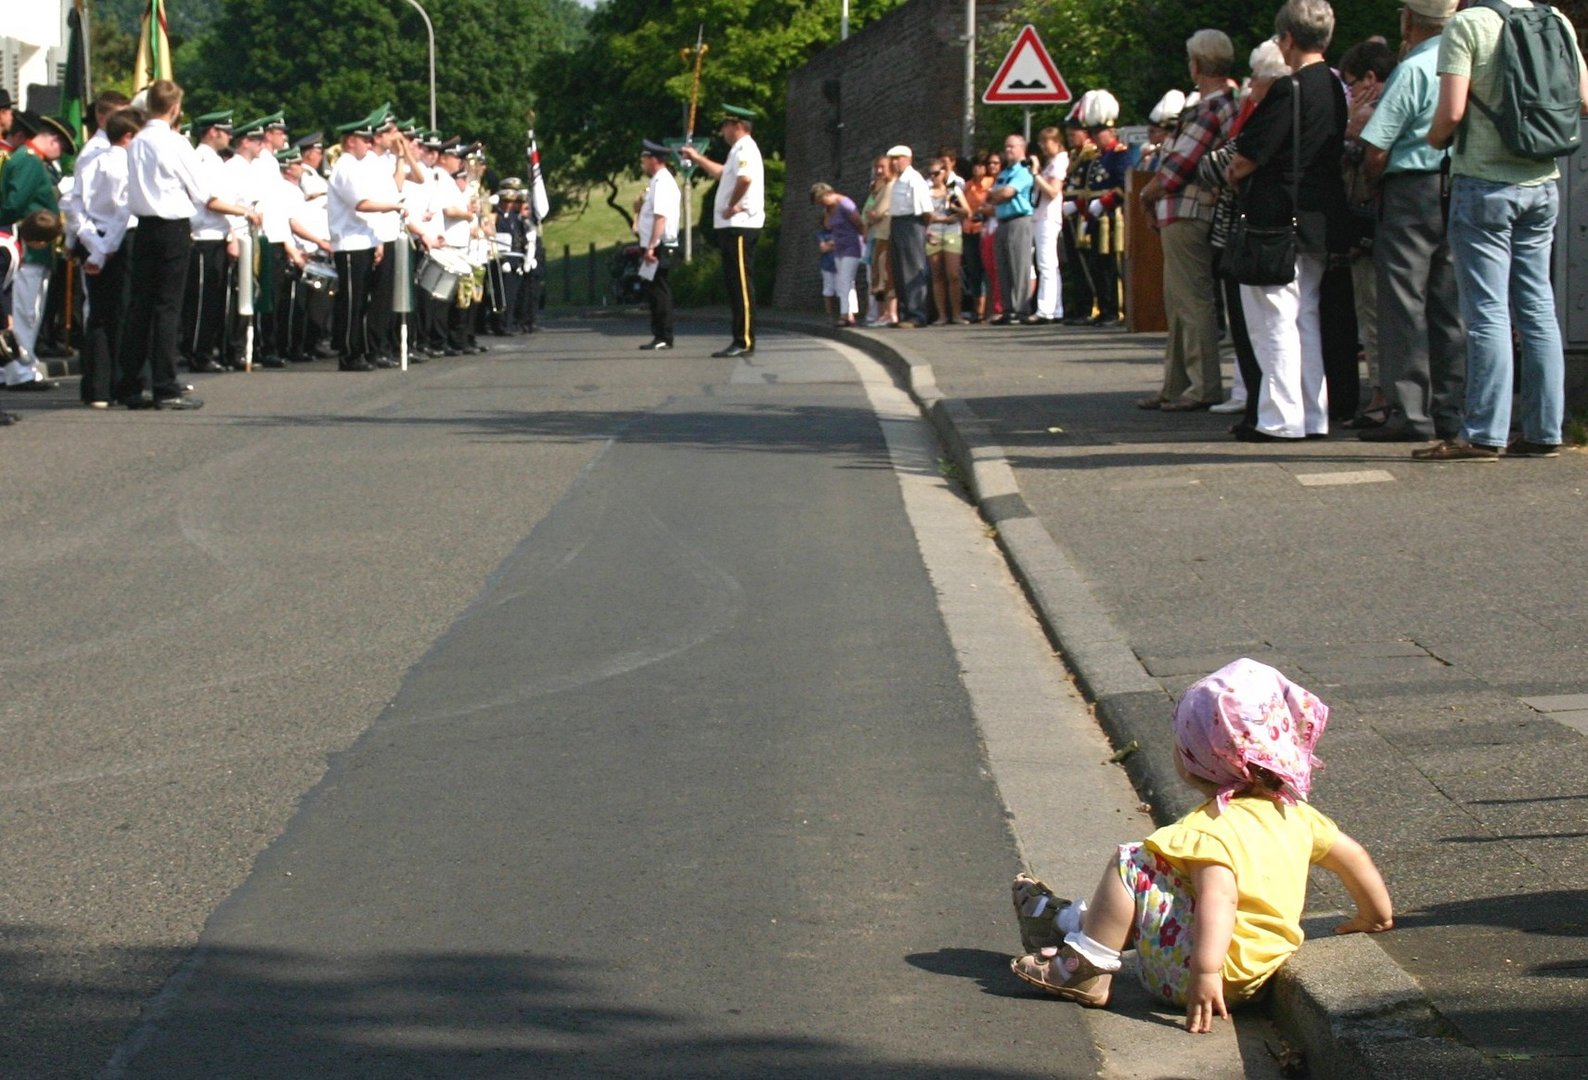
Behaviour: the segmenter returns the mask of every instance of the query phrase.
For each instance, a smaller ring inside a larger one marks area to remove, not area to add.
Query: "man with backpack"
[[[1557,457],[1564,414],[1564,358],[1550,278],[1551,253],[1559,208],[1557,157],[1578,149],[1582,115],[1588,112],[1588,74],[1570,22],[1550,7],[1525,0],[1478,0],[1448,20],[1439,49],[1440,92],[1427,142],[1436,149],[1451,148],[1450,241],[1468,342],[1466,401],[1462,435],[1413,452],[1414,459],[1432,461],[1488,461],[1500,457]],[[1520,343],[1521,435],[1511,441],[1513,312]]]

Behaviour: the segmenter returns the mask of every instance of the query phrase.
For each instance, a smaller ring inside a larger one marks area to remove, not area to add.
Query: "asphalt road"
[[[600,322],[554,329],[481,358],[356,377],[311,368],[208,379],[201,413],[95,413],[41,399],[2,437],[12,469],[4,520],[1,817],[0,1076],[777,1076],[1011,1077],[1092,1074],[1098,1041],[1080,1011],[1031,998],[1002,969],[1012,940],[1003,885],[1021,858],[877,419],[846,361],[825,345],[769,337],[755,365],[705,359],[713,334],[660,357],[635,352],[633,326]]]

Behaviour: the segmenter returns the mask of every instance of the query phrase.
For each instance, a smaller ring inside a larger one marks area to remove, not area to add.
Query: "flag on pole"
[[[90,97],[86,22],[81,0],[75,0],[73,8],[68,12],[67,21],[68,30],[67,53],[59,116],[73,134],[79,147],[85,142],[84,122]]]
[[[140,89],[159,79],[173,79],[170,44],[164,0],[148,0],[140,21],[141,26],[134,68],[134,88]]]
[[[541,169],[537,143],[532,130],[529,130],[527,153],[529,164],[530,195],[534,218],[537,223],[544,220],[549,213],[550,205]]]

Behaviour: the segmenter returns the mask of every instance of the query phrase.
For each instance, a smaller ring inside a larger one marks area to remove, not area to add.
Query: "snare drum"
[[[338,276],[334,266],[328,261],[316,259],[307,260],[302,269],[302,281],[307,287],[316,291],[335,292]]]
[[[434,298],[444,302],[450,302],[455,294],[459,281],[473,272],[465,256],[445,248],[439,248],[428,251],[418,270],[417,283],[420,289]]]

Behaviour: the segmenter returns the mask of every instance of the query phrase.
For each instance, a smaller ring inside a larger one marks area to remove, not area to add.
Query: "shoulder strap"
[[[1294,168],[1290,188],[1292,206],[1293,222],[1295,221],[1299,207],[1299,185],[1302,167],[1300,129],[1300,89],[1298,77],[1292,75],[1290,79],[1293,102],[1292,106],[1293,122],[1293,158]]]

